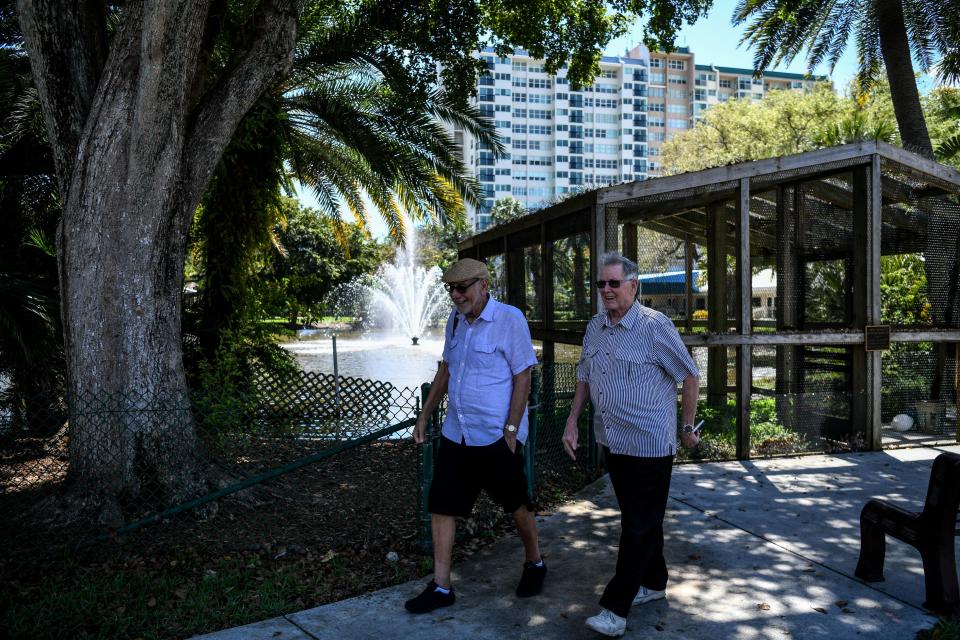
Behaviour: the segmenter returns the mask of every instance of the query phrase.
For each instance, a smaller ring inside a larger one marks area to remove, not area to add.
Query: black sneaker
[[[546,565],[532,562],[525,562],[523,566],[523,570],[521,578],[516,590],[516,595],[522,598],[535,596],[541,592],[543,584],[547,571]]]
[[[437,584],[432,579],[421,594],[416,597],[406,601],[405,606],[406,610],[412,613],[417,614],[428,613],[436,609],[449,606],[455,604],[455,596],[452,587],[449,593],[445,594],[437,590]]]

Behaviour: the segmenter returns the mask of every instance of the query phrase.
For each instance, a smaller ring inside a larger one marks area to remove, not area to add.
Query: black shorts
[[[485,490],[492,501],[502,507],[505,513],[512,513],[524,505],[532,512],[532,503],[528,494],[522,445],[518,440],[515,452],[511,452],[503,437],[488,446],[468,446],[442,436],[429,494],[428,509],[430,513],[468,518],[481,490]]]

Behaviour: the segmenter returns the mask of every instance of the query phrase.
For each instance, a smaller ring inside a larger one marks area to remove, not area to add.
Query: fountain
[[[438,267],[425,268],[416,264],[416,235],[412,225],[408,224],[404,247],[398,247],[393,262],[382,265],[369,289],[373,304],[383,310],[394,326],[398,327],[410,338],[413,345],[418,345],[419,339],[430,324],[450,303],[440,283],[442,273]]]

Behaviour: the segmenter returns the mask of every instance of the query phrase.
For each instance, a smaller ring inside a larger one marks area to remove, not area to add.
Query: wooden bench
[[[885,533],[915,547],[921,554],[924,572],[926,599],[923,606],[938,613],[948,613],[960,610],[960,597],[955,556],[955,539],[960,523],[957,512],[960,505],[960,454],[942,453],[934,460],[923,511],[911,512],[883,500],[870,499],[863,508],[860,516],[861,548],[855,575],[866,581],[882,581],[885,552]]]

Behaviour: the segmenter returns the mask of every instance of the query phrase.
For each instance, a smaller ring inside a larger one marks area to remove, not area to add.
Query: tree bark
[[[875,0],[881,54],[883,58],[890,87],[894,111],[904,148],[929,158],[933,158],[932,146],[922,110],[915,78],[910,47],[901,0]]]
[[[200,197],[237,124],[259,95],[290,67],[294,45],[298,4],[293,0],[265,0],[252,20],[248,38],[218,78],[204,84],[198,77],[210,3],[184,0],[153,3],[125,2],[103,66],[97,73],[98,47],[106,36],[86,36],[84,28],[106,34],[103,16],[69,0],[20,0],[21,23],[54,152],[64,205],[58,248],[70,411],[70,495],[77,515],[116,525],[129,513],[123,505],[142,507],[174,504],[206,490],[206,472],[189,408],[180,339],[181,299],[187,232]],[[212,88],[197,98],[199,84]]]

